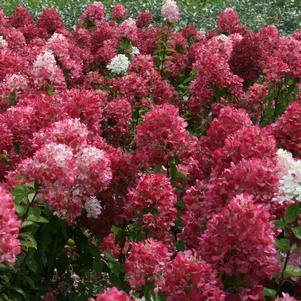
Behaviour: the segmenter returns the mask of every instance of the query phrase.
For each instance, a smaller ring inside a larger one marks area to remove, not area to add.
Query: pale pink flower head
[[[97,148],[92,146],[89,146],[82,149],[79,153],[76,161],[78,174],[77,179],[78,183],[84,187],[91,193],[105,190],[109,185],[111,181],[112,177],[111,162],[106,152]]]
[[[278,297],[278,298],[274,300],[276,301],[299,301],[293,297],[292,297],[287,293],[282,293],[282,297]]]
[[[174,0],[166,0],[163,5],[161,9],[161,15],[162,17],[167,19],[168,21],[172,23],[176,23],[179,22],[180,18],[180,12],[179,8]]]
[[[16,92],[17,94],[21,92],[26,90],[28,87],[28,81],[25,76],[24,76],[20,74],[8,74],[4,79],[1,85],[4,89],[6,91],[11,93],[12,92]]]

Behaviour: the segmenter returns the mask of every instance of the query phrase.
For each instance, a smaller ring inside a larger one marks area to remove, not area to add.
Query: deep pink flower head
[[[179,252],[175,258],[168,263],[164,275],[164,280],[161,287],[162,291],[166,292],[168,296],[166,301],[205,301],[209,300],[216,301],[222,301],[225,299],[225,295],[221,288],[222,286],[217,277],[217,274],[209,264],[198,258],[190,251]]]
[[[177,199],[175,191],[166,175],[164,174],[143,174],[138,181],[137,186],[129,191],[128,196],[128,200],[125,206],[125,214],[128,219],[134,218],[138,220],[141,219],[142,228],[152,235],[161,239],[168,238],[170,235],[170,229],[175,223],[177,211],[175,207]],[[146,211],[144,215],[142,211]]]
[[[0,123],[0,156],[4,154],[4,152],[8,150],[13,144],[13,137],[12,133],[5,123]]]
[[[245,27],[241,25],[240,26],[240,22],[238,14],[234,8],[227,8],[222,12],[219,14],[217,21],[218,31],[221,33],[225,33],[229,34],[236,33],[241,33],[245,31]]]
[[[88,301],[134,301],[134,299],[128,296],[125,292],[121,291],[114,287],[113,288],[106,290],[104,293],[100,294],[97,295],[96,299],[90,297]]]
[[[208,206],[211,208],[208,212],[216,212],[223,208],[224,204],[237,194],[246,193],[253,195],[254,201],[264,204],[269,207],[272,200],[278,190],[279,184],[279,179],[277,171],[276,161],[269,159],[252,158],[250,159],[241,161],[237,164],[232,163],[229,168],[225,169],[222,174],[215,178],[211,178],[208,184],[207,189],[208,189],[205,198],[208,203],[204,209]]]
[[[195,147],[195,141],[186,129],[187,124],[183,118],[179,116],[178,109],[172,105],[168,104],[162,105],[155,105],[153,109],[145,115],[143,124],[137,127],[136,141],[137,147],[136,151],[141,157],[142,161],[148,165],[159,164],[166,164],[174,157],[182,158],[190,152]]]
[[[240,129],[246,126],[251,126],[252,122],[247,114],[245,110],[241,109],[237,110],[228,106],[221,109],[217,118],[212,121],[205,137],[206,145],[210,150],[213,150],[224,145],[225,140],[228,136],[233,134]]]
[[[301,104],[296,102],[289,105],[286,111],[280,117],[276,122],[276,123],[272,125],[272,130],[278,146],[279,148],[283,148],[290,151],[296,156],[301,157]]]
[[[276,51],[271,55],[267,58],[266,69],[266,81],[275,81],[279,82],[284,80],[286,75],[289,74],[291,78],[296,79],[301,78],[301,41],[297,40],[292,37],[280,37],[278,47]]]
[[[20,243],[18,239],[19,234],[19,230],[21,222],[18,221],[13,202],[13,198],[11,194],[9,194],[3,185],[0,185],[0,262],[9,263],[14,263],[16,259],[16,255],[17,255],[21,252]]]
[[[183,229],[180,237],[184,239],[186,246],[190,249],[196,249],[199,243],[198,239],[201,233],[202,226],[206,224],[207,220],[210,218],[210,214],[209,214],[212,204],[205,199],[207,183],[197,180],[195,185],[188,188],[183,198],[186,210],[182,213],[181,218],[183,225]]]
[[[149,12],[141,12],[143,13],[139,13],[136,19],[136,23],[138,28],[141,28],[149,26],[151,24],[153,17],[151,13]]]
[[[94,24],[98,23],[104,19],[105,13],[105,9],[104,5],[100,2],[95,2],[92,4],[88,5],[86,9],[83,12],[80,17],[81,21],[84,22],[87,20],[94,22]]]
[[[45,8],[40,16],[38,20],[37,25],[43,29],[51,35],[55,32],[61,32],[65,30],[65,26],[60,16],[57,11],[53,8]]]
[[[166,269],[166,265],[171,255],[168,250],[161,241],[157,241],[151,238],[137,243],[132,243],[130,251],[130,255],[127,257],[125,265],[125,271],[126,271],[128,280],[132,289],[136,290],[143,287],[145,285],[150,282],[154,282],[155,284],[159,284],[162,278],[162,275]]]
[[[120,20],[124,19],[127,13],[127,10],[125,6],[119,3],[117,4],[116,4],[112,10],[112,18],[116,20]]]
[[[65,106],[64,110],[70,117],[75,118],[80,118],[81,122],[85,124],[89,130],[95,131],[96,133],[100,133],[100,126],[103,116],[103,108],[107,101],[107,94],[100,90],[90,90],[70,89],[65,92],[64,96],[65,102]]]
[[[271,159],[275,158],[276,154],[276,143],[274,138],[263,129],[261,129],[257,126],[250,126],[248,127],[244,127],[242,128],[232,135],[228,136],[225,140],[225,145],[221,148],[215,150],[212,155],[213,165],[213,173],[218,174],[226,168],[230,167],[230,164],[234,163],[235,164],[239,163],[242,159],[258,158]]]
[[[244,79],[245,82],[251,83],[255,82],[262,72],[263,70],[261,63],[262,59],[262,54],[259,41],[260,41],[258,34],[253,32],[249,32],[251,33],[246,34],[240,42],[236,43],[235,47],[233,48],[232,55],[229,62],[230,63],[231,71],[235,74]]]
[[[103,134],[107,139],[111,143],[115,145],[121,144],[125,142],[129,136],[130,125],[132,114],[132,108],[130,102],[126,99],[115,99],[110,101],[104,109],[104,119],[102,128]]]
[[[241,98],[241,100],[240,105],[244,108],[245,108],[248,113],[250,117],[254,122],[259,123],[262,119],[264,110],[265,110],[267,104],[266,99],[267,94],[268,95],[269,91],[268,84],[256,83],[253,84],[253,85],[249,87],[248,91]]]
[[[12,16],[10,17],[9,18],[9,24],[14,27],[17,28],[23,27],[27,25],[33,24],[34,22],[32,17],[28,10],[28,8],[24,6],[17,6]]]
[[[231,99],[235,102],[238,102],[239,97],[243,94],[243,79],[232,72],[229,63],[229,55],[231,48],[229,48],[230,44],[218,40],[221,39],[217,37],[212,40],[216,42],[211,47],[200,47],[198,51],[196,62],[193,66],[196,69],[197,73],[196,79],[191,82],[190,87],[191,96],[188,104],[191,112],[195,114],[202,113],[205,109],[209,109],[213,101],[214,97],[218,92],[216,91],[224,91],[223,97],[227,97]],[[230,43],[233,42],[226,36]],[[207,45],[210,46],[211,40]]]
[[[277,254],[274,243],[274,237],[273,226],[270,220],[270,213],[260,205],[255,205],[250,195],[237,195],[225,206],[221,212],[213,216],[208,223],[205,231],[200,238],[199,252],[201,256],[222,274],[238,277],[243,283],[242,287],[251,287],[255,285],[260,281],[272,277],[273,273],[277,272],[279,268],[277,260]]]

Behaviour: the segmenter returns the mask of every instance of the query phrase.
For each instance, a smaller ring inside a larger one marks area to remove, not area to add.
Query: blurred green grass
[[[199,29],[206,30],[210,30],[215,28],[215,22],[218,15],[225,7],[235,7],[240,15],[242,22],[254,30],[258,29],[267,24],[275,24],[279,29],[282,34],[287,34],[301,28],[301,0],[270,0],[268,1],[256,0],[176,0],[181,9],[182,15],[182,25],[189,23],[195,24]],[[89,4],[95,2],[92,0],[46,0],[42,1],[36,0],[0,0],[0,5],[7,15],[12,14],[16,6],[23,5],[29,7],[31,12],[36,19],[41,11],[44,7],[56,7],[64,20],[71,29],[74,26],[82,10]],[[122,3],[128,8],[130,16],[135,17],[139,12],[147,10],[153,12],[155,22],[160,20],[160,9],[162,5],[162,0],[103,0],[102,3],[107,7],[108,11],[117,3]]]

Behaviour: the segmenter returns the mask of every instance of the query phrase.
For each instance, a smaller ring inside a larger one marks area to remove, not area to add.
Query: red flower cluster
[[[37,183],[39,200],[45,200],[53,214],[73,225],[78,223],[99,239],[99,252],[111,252],[120,266],[125,279],[122,287],[130,295],[112,288],[97,296],[96,300],[133,300],[132,294],[143,298],[144,291],[154,286],[153,294],[165,294],[168,300],[262,300],[264,287],[278,270],[278,259],[273,241],[279,233],[272,230],[271,219],[283,214],[285,205],[274,202],[282,183],[288,190],[295,183],[294,174],[284,184],[277,165],[277,147],[290,151],[294,157],[300,157],[301,147],[301,84],[301,45],[300,30],[289,37],[280,36],[275,26],[267,26],[254,33],[241,23],[234,8],[227,8],[217,19],[217,32],[201,33],[192,24],[181,28],[179,8],[174,0],[165,0],[162,9],[162,25],[154,26],[150,12],[141,12],[135,19],[127,18],[127,9],[119,3],[112,10],[110,20],[102,3],[94,2],[84,10],[74,31],[69,31],[53,8],[44,9],[36,22],[25,7],[20,7],[8,18],[0,10],[0,181],[10,189],[33,181]],[[0,192],[1,205],[0,262],[13,262],[20,249],[18,240],[19,226],[10,195],[1,185]],[[271,283],[276,287],[279,283],[277,276]]]
[[[199,252],[207,262],[211,263],[214,268],[220,273],[230,277],[237,277],[242,282],[241,287],[251,287],[256,285],[260,279],[272,278],[274,272],[278,271],[279,267],[276,256],[276,250],[274,244],[274,238],[269,213],[260,205],[255,205],[251,197],[247,195],[238,195],[232,199],[230,203],[224,207],[222,211],[218,214],[214,215],[208,223],[204,234],[200,237]]]

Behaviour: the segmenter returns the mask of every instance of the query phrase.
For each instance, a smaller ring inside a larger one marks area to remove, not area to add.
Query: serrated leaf
[[[301,269],[299,267],[293,266],[288,265],[286,268],[286,270],[284,272],[284,276],[285,278],[296,277],[301,277]]]
[[[286,208],[285,213],[284,219],[286,223],[292,223],[296,221],[297,217],[298,217],[300,212],[300,208],[298,204],[293,204]]]
[[[284,239],[285,238],[281,239],[277,239],[276,238],[275,243],[278,249],[282,250],[286,252],[289,251],[290,247],[290,240],[288,239]]]
[[[300,225],[292,229],[293,232],[296,237],[301,240],[301,223]]]

